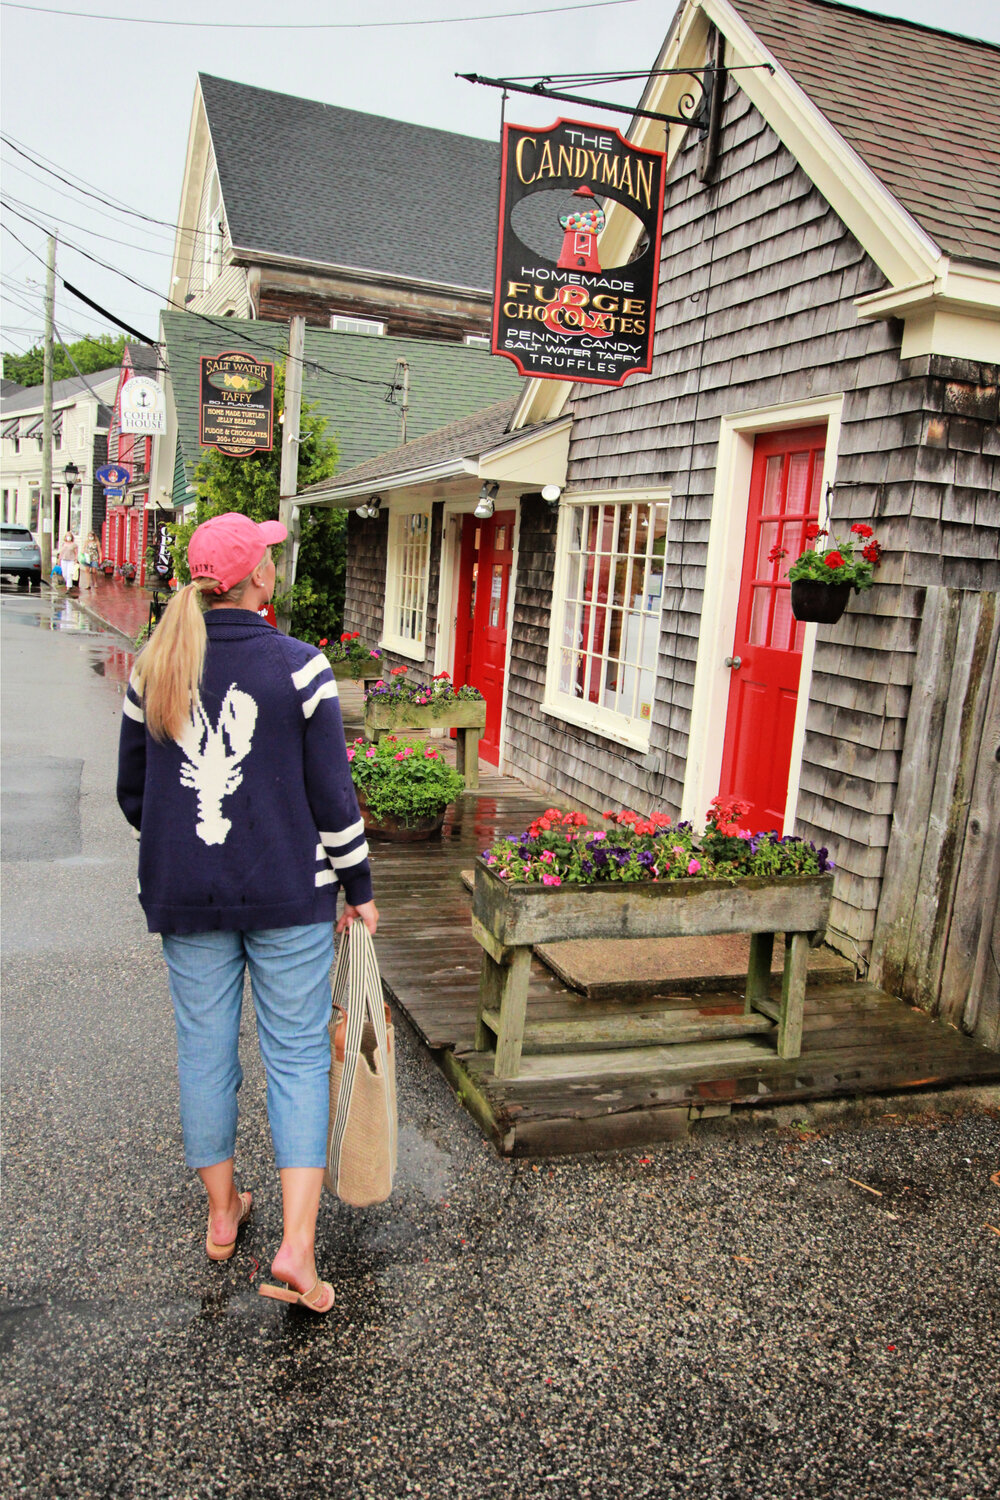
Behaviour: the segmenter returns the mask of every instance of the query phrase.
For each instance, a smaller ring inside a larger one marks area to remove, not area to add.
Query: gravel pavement
[[[245,1022],[239,1179],[256,1192],[256,1209],[233,1262],[214,1266],[203,1257],[205,1210],[199,1183],[182,1166],[172,1022],[157,941],[146,934],[134,897],[135,846],[113,803],[113,756],[120,697],[101,634],[45,625],[49,602],[4,598],[5,756],[46,835],[35,842],[17,830],[5,856],[4,1189],[0,1229],[0,1495],[40,1497],[241,1497],[459,1497],[464,1500],[647,1496],[662,1500],[869,1500],[994,1500],[1000,1488],[1000,1184],[1000,1111],[984,1103],[912,1116],[899,1106],[864,1124],[719,1126],[680,1146],[530,1164],[501,1161],[457,1105],[431,1058],[399,1024],[401,1151],[397,1191],[388,1205],[360,1212],[324,1199],[317,1256],[339,1299],[326,1320],[258,1297],[256,1287],[280,1236],[280,1206],[250,1007]],[[79,784],[79,852],[53,857],[52,817],[72,829],[66,785]]]

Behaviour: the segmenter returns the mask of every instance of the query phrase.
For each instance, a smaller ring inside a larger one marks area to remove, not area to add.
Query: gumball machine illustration
[[[564,231],[563,245],[557,265],[561,269],[598,273],[602,270],[597,253],[597,238],[605,224],[605,216],[590,187],[583,185],[575,190],[573,197],[591,200],[592,206],[582,204],[578,211],[560,216],[559,221]]]

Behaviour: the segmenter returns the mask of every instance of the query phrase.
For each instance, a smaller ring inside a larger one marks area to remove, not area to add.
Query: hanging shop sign
[[[120,430],[123,434],[153,434],[166,432],[166,400],[164,390],[155,379],[143,376],[133,376],[126,381],[122,387],[119,406]]]
[[[200,443],[202,447],[212,447],[229,456],[241,457],[260,451],[270,451],[273,446],[273,363],[259,360],[239,351],[228,351],[218,355],[200,357]]]
[[[632,373],[651,370],[665,171],[664,153],[637,148],[613,128],[560,119],[548,129],[506,125],[503,133],[500,211],[492,341],[493,352],[511,358],[524,375],[618,386]],[[627,264],[606,266],[599,243],[608,201],[616,202],[637,219],[633,257]]]
[[[106,500],[118,500],[124,497],[126,487],[132,478],[132,471],[128,466],[116,464],[110,464],[97,469],[96,478],[103,488]]]
[[[156,535],[154,570],[161,579],[168,580],[173,574],[173,561],[172,548],[175,543],[175,538],[166,524],[160,523]]]

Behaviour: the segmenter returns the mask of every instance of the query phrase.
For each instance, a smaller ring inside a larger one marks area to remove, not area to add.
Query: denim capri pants
[[[261,1052],[267,1076],[267,1106],[277,1168],[326,1166],[330,1056],[328,1028],[331,1012],[330,971],[334,954],[333,924],[325,923],[244,932],[224,931],[161,935],[176,1019],[181,1118],[186,1163],[194,1169],[213,1165],[234,1156],[238,1116],[237,1095],[243,1077],[238,1051],[245,969],[249,967]]]

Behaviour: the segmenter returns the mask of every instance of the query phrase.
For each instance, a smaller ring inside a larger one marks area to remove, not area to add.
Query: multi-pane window
[[[667,535],[668,505],[651,501],[636,503],[570,503],[560,518],[564,585],[554,621],[553,655],[549,662],[549,705],[601,728],[642,737],[648,734],[655,688]]]
[[[384,637],[385,643],[410,655],[422,657],[424,648],[428,568],[430,545],[430,517],[426,511],[400,511],[391,516],[388,561]]]
[[[357,334],[368,336],[383,336],[385,332],[385,325],[382,321],[361,318],[340,314],[333,314],[330,319],[330,327],[332,331]]]

